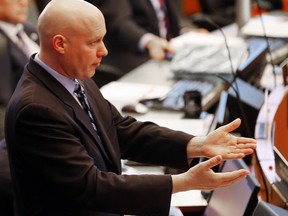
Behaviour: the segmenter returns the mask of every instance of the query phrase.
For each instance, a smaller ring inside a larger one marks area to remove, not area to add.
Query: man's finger
[[[216,155],[218,156],[214,156],[214,157],[209,159],[209,160],[203,162],[202,164],[208,169],[210,169],[215,166],[220,164],[223,160],[221,155]]]
[[[231,133],[229,132],[233,131],[238,128],[241,124],[241,120],[242,119],[238,118],[229,123],[223,126],[219,127],[219,129],[223,130],[228,133]]]
[[[238,139],[237,137],[237,143],[241,143],[247,145],[252,144],[253,147],[255,145],[256,148],[256,140],[252,138],[239,137]]]
[[[231,185],[235,183],[241,179],[246,177],[249,173],[249,171],[244,169],[239,169],[241,170],[236,170],[231,172],[221,173],[216,174],[220,176],[221,176],[222,182],[224,183],[225,187]]]

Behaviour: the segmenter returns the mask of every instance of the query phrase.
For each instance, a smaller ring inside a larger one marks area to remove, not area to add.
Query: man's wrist
[[[204,136],[195,136],[188,142],[187,147],[187,158],[189,159],[197,157],[202,157],[206,155],[203,155],[203,145],[205,138]]]
[[[145,52],[147,47],[147,43],[148,45],[149,41],[154,40],[152,39],[156,36],[150,33],[147,33],[145,34],[140,38],[138,48],[139,46],[139,50],[142,52]]]

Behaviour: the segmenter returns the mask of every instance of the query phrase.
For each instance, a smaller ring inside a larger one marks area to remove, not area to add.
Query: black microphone
[[[204,17],[207,21],[208,22],[219,30],[222,35],[224,39],[225,46],[227,51],[231,69],[231,72],[233,77],[232,81],[229,81],[225,78],[219,74],[216,74],[217,77],[221,79],[226,83],[228,84],[227,90],[230,86],[232,88],[236,95],[236,99],[240,109],[240,114],[242,119],[245,127],[245,130],[249,137],[252,137],[252,133],[251,135],[250,130],[245,112],[244,111],[243,105],[242,105],[240,96],[239,91],[240,93],[237,81],[238,76],[234,69],[230,50],[228,45],[227,38],[221,27],[211,19],[208,17]],[[233,85],[234,83],[235,87]]]
[[[227,89],[231,87],[235,93],[236,95],[236,99],[240,110],[240,114],[243,120],[246,132],[250,138],[252,135],[250,132],[250,130],[248,122],[247,117],[244,111],[243,105],[241,102],[240,94],[239,93],[239,89],[237,81],[238,76],[234,69],[230,50],[228,45],[226,36],[223,31],[221,27],[214,22],[214,21],[207,17],[205,17],[206,20],[220,31],[224,39],[225,44],[227,51],[231,67],[231,72],[233,77],[232,81],[228,81],[227,79],[222,76],[218,74],[216,74],[217,77],[221,79],[228,84],[228,85]],[[263,171],[258,157],[255,153],[256,158],[256,162],[259,168],[260,168],[260,172],[262,180],[264,183],[264,185],[266,200],[269,203],[268,187],[264,176],[264,171]],[[235,87],[232,85],[235,84]]]

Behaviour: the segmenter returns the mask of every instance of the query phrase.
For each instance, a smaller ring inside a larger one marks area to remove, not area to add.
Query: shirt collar
[[[53,69],[46,64],[39,58],[38,53],[37,53],[34,60],[41,66],[49,73],[58,81],[69,91],[72,96],[75,88],[75,81],[69,78],[64,76]]]
[[[23,24],[20,23],[16,25],[6,22],[0,21],[0,27],[5,33],[13,42],[17,43],[18,39],[16,35],[20,30],[23,30]]]

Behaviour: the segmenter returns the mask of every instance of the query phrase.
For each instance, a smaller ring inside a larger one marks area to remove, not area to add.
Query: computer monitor
[[[209,199],[207,207],[205,208],[203,216],[245,216],[252,215],[257,205],[258,201],[258,193],[260,189],[260,185],[257,179],[250,173],[247,177],[228,187],[217,189],[213,191]],[[225,161],[221,168],[221,172],[229,172],[234,170],[243,169],[248,169],[243,159],[233,160]]]
[[[254,40],[249,41],[248,39],[247,43],[248,51],[248,56],[246,60],[241,64],[238,67],[236,72],[236,76],[241,79],[250,84],[256,87],[261,87],[260,82],[266,66],[267,62],[267,60],[268,46],[266,41],[260,41],[254,42]]]
[[[227,101],[228,93],[225,91],[223,91],[220,96],[219,102],[215,111],[214,114],[213,118],[210,125],[209,126],[208,131],[207,129],[207,134],[213,131],[219,127],[225,125],[223,124],[227,124],[229,120],[228,119],[226,105],[227,107]]]
[[[266,201],[259,200],[258,204],[254,212],[253,211],[253,216],[287,216],[288,214],[288,210],[277,206],[273,204],[265,202]]]

